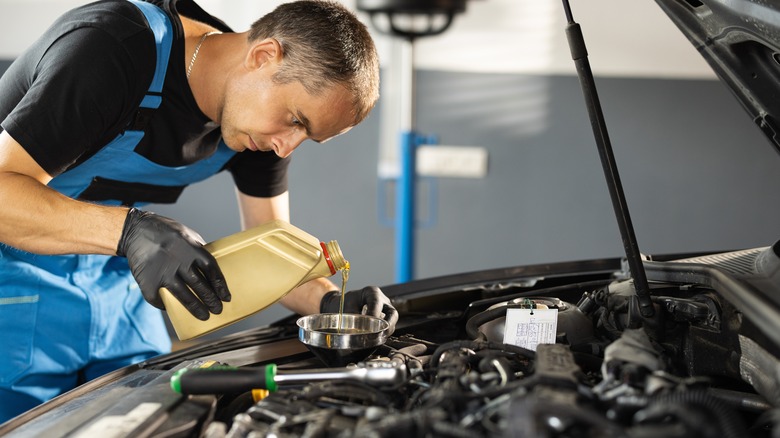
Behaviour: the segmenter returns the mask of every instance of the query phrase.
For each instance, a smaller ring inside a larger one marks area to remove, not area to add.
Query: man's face
[[[304,140],[309,139],[321,143],[349,130],[354,122],[353,110],[349,93],[342,86],[331,86],[319,95],[310,95],[299,82],[279,84],[272,81],[271,77],[276,67],[270,66],[231,82],[228,87],[219,122],[221,126],[223,138],[228,147],[236,151],[274,151],[279,157],[288,157]]]

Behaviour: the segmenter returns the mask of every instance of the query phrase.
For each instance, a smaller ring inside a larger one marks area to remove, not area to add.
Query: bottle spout
[[[333,275],[335,275],[337,271],[347,268],[349,265],[345,259],[337,241],[333,240],[326,243],[321,241],[321,246],[323,250],[323,254]]]

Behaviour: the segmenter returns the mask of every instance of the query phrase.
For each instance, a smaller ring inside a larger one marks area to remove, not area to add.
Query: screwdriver
[[[403,366],[392,365],[384,366],[334,368],[322,369],[296,370],[278,370],[276,364],[269,364],[261,367],[247,367],[241,368],[226,366],[214,366],[206,368],[184,368],[176,372],[171,378],[171,386],[174,391],[181,394],[233,394],[245,392],[255,389],[266,389],[272,392],[277,391],[280,385],[298,385],[327,380],[347,380],[356,381],[376,386],[391,386],[403,383],[406,372]]]

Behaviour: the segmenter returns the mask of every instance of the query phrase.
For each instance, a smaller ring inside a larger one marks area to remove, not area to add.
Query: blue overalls
[[[0,423],[74,387],[79,383],[170,350],[170,340],[160,311],[145,302],[137,284],[132,276],[125,258],[99,255],[73,255],[41,256],[0,244],[0,352],[4,353],[0,365]],[[54,178],[48,185],[72,198],[79,198],[96,179],[166,188],[180,188],[216,174],[235,153],[222,142],[212,156],[187,166],[167,167],[156,164],[132,151],[144,135],[143,131],[128,129],[84,163]],[[157,63],[154,78],[141,107],[153,110],[159,107],[173,36],[172,24],[164,12],[152,4],[131,0],[141,9],[154,33],[157,44]],[[120,205],[118,198],[98,201],[108,205]]]

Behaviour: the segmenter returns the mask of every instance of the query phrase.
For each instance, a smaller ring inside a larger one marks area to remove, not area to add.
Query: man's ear
[[[268,63],[279,63],[282,59],[283,53],[281,44],[275,38],[268,38],[256,41],[251,43],[245,59],[245,65],[250,69],[255,69],[260,68]]]

